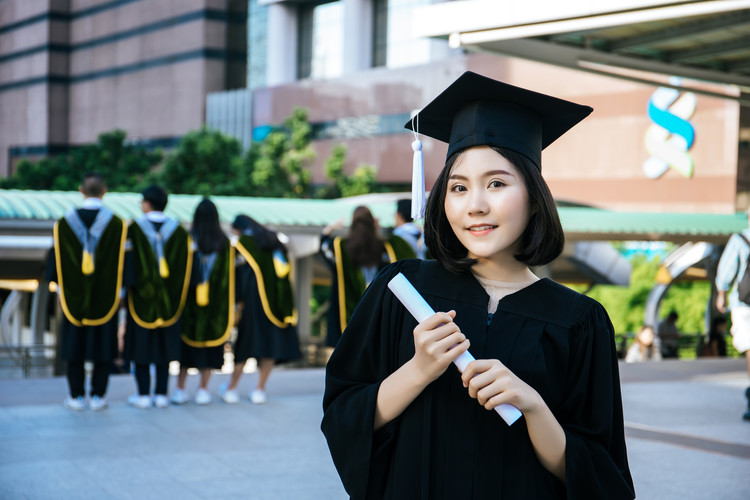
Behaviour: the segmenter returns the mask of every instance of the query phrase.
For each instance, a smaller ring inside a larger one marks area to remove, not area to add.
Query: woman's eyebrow
[[[502,170],[495,170],[484,172],[481,176],[506,175],[513,176],[514,174],[509,171],[500,169]],[[451,174],[449,178],[452,179],[467,180],[468,177],[458,174]]]

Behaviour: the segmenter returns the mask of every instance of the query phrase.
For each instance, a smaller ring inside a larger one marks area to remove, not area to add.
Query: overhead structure
[[[610,0],[606,1],[574,0],[565,1],[549,0],[518,2],[487,0],[461,0],[430,5],[418,9],[413,26],[416,36],[448,38],[451,46],[512,56],[661,86],[690,87],[689,83],[664,82],[664,76],[675,76],[705,82],[737,86],[732,90],[696,85],[691,91],[737,100],[744,106],[750,106],[750,0],[671,1],[667,0]]]

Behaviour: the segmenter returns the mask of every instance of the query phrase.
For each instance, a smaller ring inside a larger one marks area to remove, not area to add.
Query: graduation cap
[[[413,190],[419,190],[418,163],[421,159],[421,143],[416,136],[417,132],[449,144],[447,156],[471,147],[484,145],[501,147],[515,151],[527,157],[541,170],[541,151],[592,112],[593,108],[497,81],[468,70],[428,104],[406,124],[405,128],[415,131],[415,141],[411,144],[415,152],[413,183]],[[423,199],[418,193],[413,196],[412,217],[417,218],[423,217]],[[422,192],[424,182],[422,173]]]

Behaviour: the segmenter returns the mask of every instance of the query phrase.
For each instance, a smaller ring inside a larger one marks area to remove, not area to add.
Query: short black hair
[[[168,200],[168,194],[164,189],[156,185],[151,185],[144,189],[141,193],[143,200],[148,202],[151,206],[153,210],[162,211],[166,208]]]
[[[531,216],[521,238],[521,250],[514,258],[528,266],[538,266],[550,263],[562,253],[564,242],[564,234],[557,209],[552,195],[537,166],[528,157],[512,150],[496,147],[491,148],[515,166],[521,175],[527,189]],[[467,250],[459,241],[450,225],[445,213],[445,200],[449,176],[454,166],[466,150],[462,150],[449,158],[434,185],[427,202],[424,230],[425,242],[432,256],[450,271],[457,273],[465,271],[475,264],[476,260],[467,257]]]
[[[103,177],[100,173],[91,171],[85,174],[82,180],[81,186],[81,190],[86,197],[101,197],[107,189],[107,185]]]
[[[413,222],[413,218],[411,216],[411,204],[412,204],[410,199],[401,199],[397,201],[397,212],[405,222]]]

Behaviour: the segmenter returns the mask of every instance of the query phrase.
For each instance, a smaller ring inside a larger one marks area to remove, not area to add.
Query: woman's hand
[[[436,379],[446,370],[450,363],[469,348],[469,341],[453,321],[456,314],[455,310],[447,312],[438,312],[421,323],[414,329],[415,356],[412,360],[416,368],[424,377],[424,382],[428,384]]]
[[[503,403],[510,403],[525,414],[536,410],[542,406],[547,407],[539,394],[498,360],[494,359],[480,359],[469,363],[462,374],[463,385],[468,388],[469,395],[490,411],[496,406]]]

